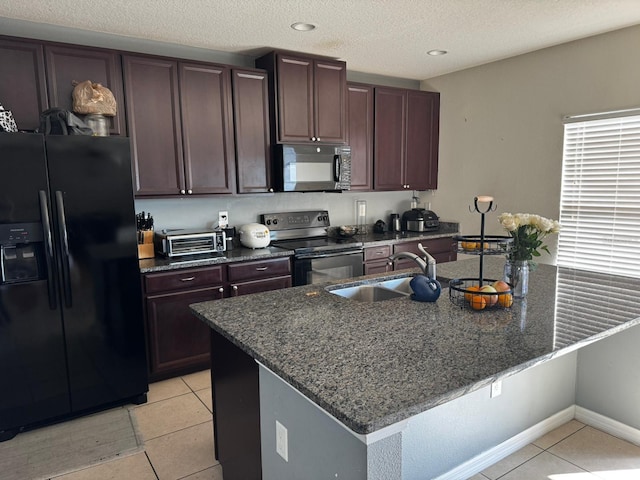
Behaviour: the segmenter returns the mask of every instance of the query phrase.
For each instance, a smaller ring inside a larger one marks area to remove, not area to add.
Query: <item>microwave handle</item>
[[[334,179],[335,183],[340,181],[341,169],[340,155],[334,155]]]

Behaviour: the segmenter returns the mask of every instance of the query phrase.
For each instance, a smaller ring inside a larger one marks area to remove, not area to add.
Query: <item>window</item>
[[[640,109],[601,115],[594,115],[566,118],[565,123],[562,186],[560,212],[561,231],[559,236],[557,264],[561,266],[631,277],[640,277]]]

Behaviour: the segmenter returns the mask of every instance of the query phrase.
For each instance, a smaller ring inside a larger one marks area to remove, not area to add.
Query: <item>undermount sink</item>
[[[372,283],[363,283],[342,288],[338,287],[328,287],[327,292],[361,302],[375,302],[408,296],[413,292],[410,286],[411,277],[405,277]]]

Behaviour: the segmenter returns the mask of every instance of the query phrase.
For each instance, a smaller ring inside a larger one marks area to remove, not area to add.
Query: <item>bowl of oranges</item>
[[[465,236],[457,236],[453,238],[458,241],[458,253],[471,254],[479,255],[480,254],[490,255],[503,254],[507,253],[511,242],[513,241],[512,237],[506,236],[476,236],[469,235]]]
[[[462,278],[450,280],[449,288],[449,294],[451,302],[462,308],[466,308],[477,311],[481,311],[499,308],[510,308],[513,304],[513,295],[512,286],[506,281],[485,279],[481,282],[478,278]]]

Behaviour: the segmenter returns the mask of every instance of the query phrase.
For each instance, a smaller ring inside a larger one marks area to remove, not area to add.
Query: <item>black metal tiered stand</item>
[[[510,236],[485,236],[485,214],[494,211],[498,208],[494,203],[492,197],[484,196],[474,197],[474,208],[469,207],[470,212],[478,212],[481,216],[480,236],[458,236],[454,237],[458,242],[458,253],[479,255],[479,278],[462,278],[450,280],[449,294],[451,302],[462,308],[471,308],[471,299],[476,296],[482,296],[485,300],[484,305],[479,311],[496,308],[509,308],[512,304],[512,286],[507,283],[509,290],[498,292],[481,292],[468,289],[476,286],[481,287],[496,280],[484,278],[484,255],[506,255],[513,240]],[[486,207],[482,209],[478,203],[487,203]]]

